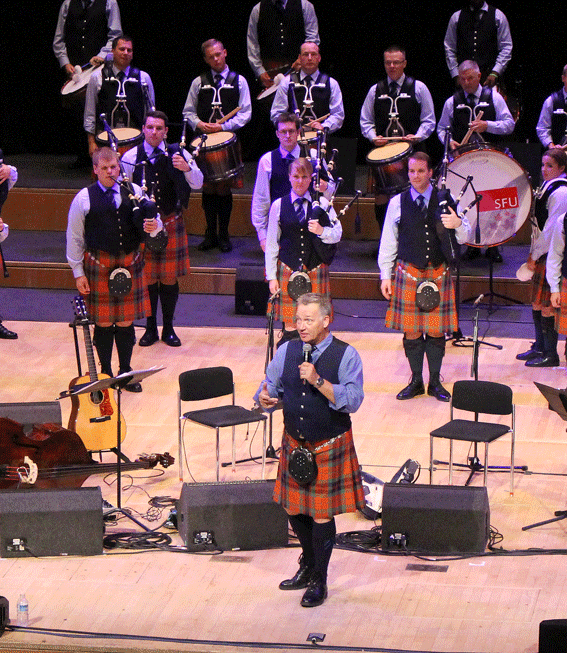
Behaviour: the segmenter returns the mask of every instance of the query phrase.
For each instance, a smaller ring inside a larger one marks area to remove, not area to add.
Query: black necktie
[[[222,75],[217,73],[214,77],[215,81],[215,86],[218,90],[222,85]]]
[[[285,160],[290,163],[295,160],[295,157],[290,153],[292,152],[288,152],[285,157]]]
[[[125,77],[125,72],[121,70],[121,71],[118,72],[117,76],[116,76],[118,80],[122,83],[124,81]]]
[[[110,188],[105,191],[105,194],[110,202],[115,209],[116,207],[115,199],[114,197],[115,193],[113,188]]]
[[[475,94],[468,94],[466,101],[467,105],[473,109],[475,108],[476,104],[476,97],[473,95]]]
[[[420,194],[416,199],[416,202],[419,209],[422,214],[425,214],[427,209],[425,205],[425,200],[424,196]]]
[[[278,11],[283,12],[284,10],[284,1],[282,0],[275,0],[275,7]]]
[[[394,99],[397,97],[398,93],[398,84],[394,81],[392,81],[389,86],[390,94],[389,92],[390,97]]]
[[[305,213],[303,207],[303,198],[299,198],[294,201],[295,209],[295,213],[299,223],[301,224],[305,222]]]
[[[313,82],[311,75],[307,75],[304,79],[304,83],[307,88],[310,88],[312,84],[312,80]]]

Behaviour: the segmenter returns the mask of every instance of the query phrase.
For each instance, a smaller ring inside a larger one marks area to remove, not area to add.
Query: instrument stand
[[[113,389],[117,390],[117,411],[119,416],[121,413],[121,397],[123,388],[128,384],[138,382],[164,369],[163,367],[144,370],[127,372],[113,378],[104,378],[92,383],[82,384],[75,386],[71,389],[60,394],[59,399],[81,394]],[[121,423],[121,419],[117,419],[117,441],[116,448],[111,450],[116,453],[117,461],[117,466],[116,470],[117,476],[117,507],[105,512],[106,519],[109,515],[122,514],[147,532],[152,530],[134,517],[127,511],[122,508],[122,498],[121,467],[124,460],[121,449],[122,434]]]
[[[494,265],[493,260],[489,257],[489,288],[488,292],[484,293],[484,296],[489,298],[489,314],[491,314],[495,311],[493,302],[493,298],[499,298],[509,302],[521,305],[523,302],[509,296],[498,293],[494,290],[493,265]],[[475,297],[470,297],[462,301],[464,303],[472,301]]]
[[[274,325],[275,301],[278,299],[274,296],[270,298],[272,306],[268,319],[268,324],[267,328],[268,338],[266,355],[264,372],[266,372],[267,368],[273,357],[274,345]],[[273,445],[273,413],[269,413],[268,418],[268,445],[266,449],[266,458],[273,459],[265,462],[274,462],[280,459]],[[262,456],[255,456],[244,459],[236,460],[234,464],[256,461],[262,458]],[[220,466],[225,467],[232,465],[232,462],[223,462]]]
[[[558,389],[535,382],[536,387],[538,388],[548,402],[550,410],[557,413],[564,421],[567,421],[567,389]],[[522,531],[528,530],[559,521],[567,518],[567,510],[554,511],[555,517],[550,519],[535,523],[522,527]]]

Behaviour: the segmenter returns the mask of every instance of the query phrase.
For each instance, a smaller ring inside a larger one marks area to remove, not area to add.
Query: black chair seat
[[[218,407],[193,411],[184,413],[183,417],[191,421],[213,428],[220,428],[255,422],[265,421],[267,419],[266,415],[251,411],[239,406],[226,405]]]
[[[455,419],[450,422],[432,431],[430,435],[434,437],[481,443],[489,443],[510,432],[510,427],[506,425],[484,422],[475,422],[468,420]]]

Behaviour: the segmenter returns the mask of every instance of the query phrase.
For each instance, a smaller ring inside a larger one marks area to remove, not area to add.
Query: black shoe
[[[489,247],[486,251],[486,258],[490,259],[491,261],[495,263],[499,263],[503,262],[503,258],[499,251],[498,247]]]
[[[156,343],[159,339],[159,335],[157,330],[150,329],[146,329],[145,333],[140,339],[139,346],[145,347],[150,346]]]
[[[125,385],[123,389],[128,392],[135,393],[141,393],[142,391],[142,386],[140,382],[134,382],[126,385]]]
[[[428,384],[427,395],[435,397],[439,401],[445,402],[449,402],[451,398],[451,394],[443,387],[439,381],[432,383],[431,382]]]
[[[481,256],[481,252],[480,248],[474,247],[469,246],[461,258],[464,260],[473,260]]]
[[[404,400],[413,398],[419,395],[425,394],[425,388],[423,382],[423,380],[421,376],[412,375],[412,379],[408,386],[407,386],[398,393],[396,397],[399,400]]]
[[[207,236],[206,236],[202,242],[196,247],[200,251],[207,251],[212,249],[218,247],[218,242],[216,238],[211,238]]]
[[[526,360],[525,366],[530,367],[556,367],[560,365],[560,361],[558,355],[545,356],[542,354],[536,357]]]
[[[312,567],[300,563],[300,567],[296,573],[292,578],[282,581],[279,585],[279,589],[284,590],[290,590],[303,589],[308,587],[313,571]]]
[[[522,361],[528,361],[535,358],[539,358],[543,356],[543,352],[538,350],[531,348],[524,352],[517,355],[515,359]]]
[[[221,239],[219,242],[219,248],[221,252],[226,253],[232,251],[233,247],[229,239],[227,238],[225,239]]]
[[[162,330],[162,334],[161,338],[163,342],[167,345],[171,347],[181,347],[181,342],[176,334],[173,329],[166,332]]]
[[[303,607],[315,607],[321,605],[327,597],[328,593],[326,584],[319,573],[315,572],[310,580],[306,591],[303,596],[300,604]]]
[[[12,340],[18,338],[18,336],[15,332],[11,331],[8,329],[0,322],[0,339],[8,339]]]

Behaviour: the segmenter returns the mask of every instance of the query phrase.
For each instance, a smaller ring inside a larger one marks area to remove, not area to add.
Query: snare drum
[[[366,159],[372,170],[374,178],[374,193],[379,194],[395,195],[409,187],[408,168],[408,161],[413,151],[412,145],[404,141],[398,141],[389,143],[383,146],[372,149],[368,154]]]
[[[472,182],[460,201],[460,207],[466,207],[475,197],[475,192],[483,196],[480,203],[467,214],[473,233],[470,245],[482,247],[496,246],[505,242],[514,236],[530,215],[533,199],[532,187],[527,173],[521,165],[508,154],[496,148],[493,144],[477,143],[459,148],[452,153],[453,160],[449,163],[446,184],[454,198],[460,194],[466,177],[472,176]]]
[[[143,141],[143,133],[138,129],[129,127],[112,129],[118,141],[117,146],[117,150],[120,156]],[[96,135],[95,140],[99,147],[109,146],[109,136],[107,132],[103,131]]]
[[[205,142],[201,147],[196,162],[203,174],[206,182],[217,182],[231,179],[239,175],[245,169],[241,157],[240,146],[236,134],[226,131],[208,134]],[[201,143],[201,137],[197,137],[191,143],[191,152]]]
[[[86,96],[86,92],[89,80],[92,74],[102,66],[101,64],[95,66],[88,64],[81,72],[74,74],[72,78],[65,83],[61,89],[62,105],[65,108],[72,108],[79,105],[84,106]]]

